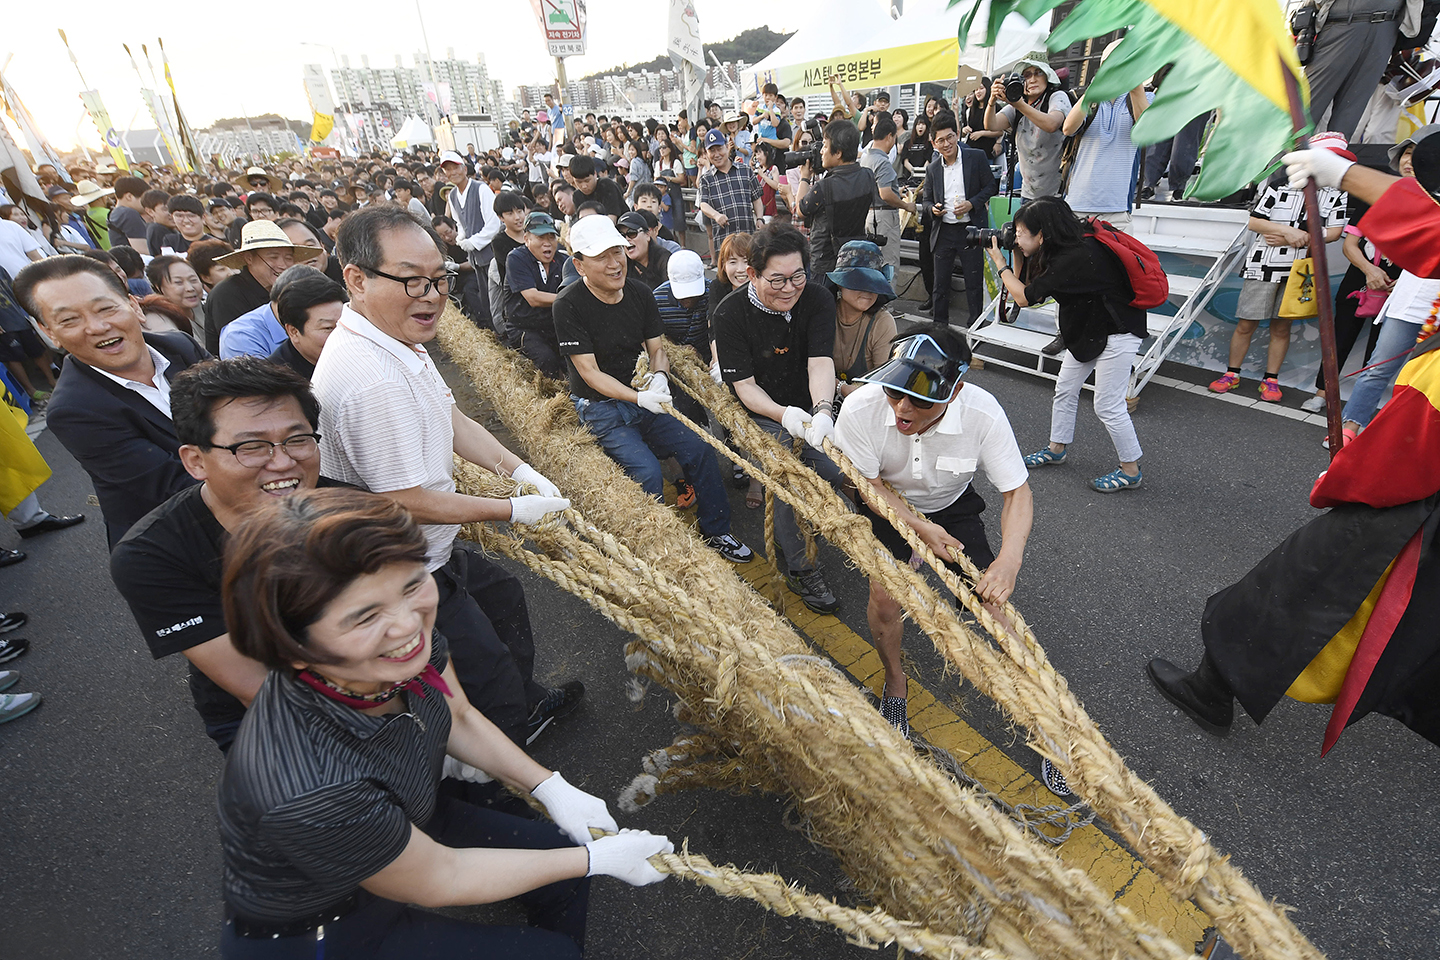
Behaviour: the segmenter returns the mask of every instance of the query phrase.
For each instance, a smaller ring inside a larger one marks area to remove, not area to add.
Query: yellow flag
[[[312,127],[309,138],[311,142],[320,143],[330,134],[334,127],[334,115],[317,112],[313,112]]]

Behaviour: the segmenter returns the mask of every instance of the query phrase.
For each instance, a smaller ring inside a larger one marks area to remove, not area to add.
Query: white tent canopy
[[[419,116],[411,116],[402,125],[400,130],[391,140],[391,145],[397,149],[404,149],[419,143],[435,145],[437,141],[429,126]]]
[[[954,80],[961,62],[988,72],[996,66],[1006,66],[1033,50],[1042,48],[1049,29],[1042,24],[1033,26],[1014,13],[1004,23],[993,49],[981,49],[988,10],[983,8],[975,19],[966,50],[960,51],[956,33],[962,11],[946,8],[947,0],[907,0],[903,16],[893,20],[878,0],[832,0],[815,6],[815,16],[767,58],[748,70],[741,80],[742,93],[753,96],[765,82],[775,82],[786,96],[818,94],[828,90],[827,76],[834,72],[849,86],[859,88]]]

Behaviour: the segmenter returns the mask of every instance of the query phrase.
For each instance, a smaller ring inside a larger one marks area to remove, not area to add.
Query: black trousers
[[[918,253],[919,265],[923,284],[925,288],[928,300],[933,306],[934,274],[934,263],[933,252],[931,248],[931,239],[933,235],[933,227],[926,229],[916,229],[916,238],[919,248]]]
[[[949,323],[950,317],[951,282],[956,260],[960,261],[965,283],[969,317],[963,325],[967,326],[979,317],[984,308],[983,254],[980,248],[964,246],[966,223],[948,224],[937,220],[933,223],[931,239],[934,265],[933,292],[933,320],[938,323]]]
[[[351,913],[324,927],[322,941],[315,932],[276,938],[239,937],[232,922],[227,921],[221,932],[221,956],[226,960],[312,960],[321,956],[331,960],[562,960],[582,956],[590,882],[589,878],[575,878],[543,886],[516,898],[524,905],[530,926],[496,926],[465,922],[359,891],[360,904]],[[553,823],[522,819],[442,797],[437,799],[436,813],[421,828],[436,841],[452,848],[482,847],[521,849],[555,849],[574,845]]]
[[[472,704],[520,746],[525,744],[531,707],[544,697],[546,690],[533,680],[534,640],[521,582],[468,544],[455,543],[450,560],[434,573],[440,596],[435,627],[448,639],[456,674]]]
[[[515,327],[511,320],[511,346],[527,357],[543,373],[552,379],[565,380],[567,376],[565,365],[559,349],[558,337],[552,331],[546,332]]]
[[[963,552],[982,572],[994,562],[995,556],[989,544],[980,515],[986,508],[986,502],[971,484],[951,505],[927,513],[927,519],[938,524],[963,544]],[[893,527],[888,520],[873,511],[861,496],[857,500],[858,513],[871,521],[873,535],[899,560],[908,561],[913,550],[902,534]],[[947,567],[958,573],[962,572],[959,565],[942,557]]]
[[[1334,310],[1334,323],[1337,363],[1342,367],[1360,335],[1368,326],[1368,339],[1364,355],[1364,363],[1368,363],[1378,338],[1381,326],[1372,322],[1372,318],[1360,318],[1355,315],[1359,303],[1349,295],[1367,287],[1364,273],[1352,263],[1343,278],[1336,295]],[[1315,390],[1319,391],[1325,389],[1323,365],[1316,375]]]

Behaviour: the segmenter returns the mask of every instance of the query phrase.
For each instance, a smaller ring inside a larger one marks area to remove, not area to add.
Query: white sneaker
[[[1326,399],[1322,396],[1316,395],[1307,400],[1300,405],[1301,410],[1312,413],[1321,413],[1325,411],[1326,407]]]

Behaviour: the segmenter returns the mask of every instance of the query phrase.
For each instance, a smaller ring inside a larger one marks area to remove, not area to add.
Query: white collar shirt
[[[895,416],[879,384],[865,384],[845,398],[835,426],[835,441],[866,478],[886,480],[922,512],[931,513],[953,504],[969,487],[976,472],[981,470],[1002,494],[1018,488],[1028,480],[1028,471],[1007,417],[994,395],[970,383],[963,386],[938,423],[921,435],[905,436],[897,430]]]
[[[145,344],[154,364],[154,385],[119,377],[97,367],[90,367],[97,373],[139,395],[167,417],[172,418],[171,402],[170,397],[171,387],[165,373],[171,362],[151,345]]]
[[[963,164],[958,152],[955,162],[947,165],[942,161],[944,194],[943,201],[945,208],[943,222],[951,224],[959,223],[960,219],[955,215],[954,208],[955,204],[967,199],[964,182]]]
[[[320,404],[321,468],[325,476],[378,493],[421,487],[442,492],[454,492],[453,469],[454,437],[452,415],[454,397],[422,345],[404,343],[383,332],[347,304],[317,364],[312,384]],[[459,524],[422,524],[427,541],[427,566],[433,571],[448,561]]]

